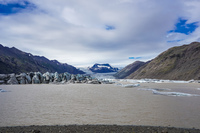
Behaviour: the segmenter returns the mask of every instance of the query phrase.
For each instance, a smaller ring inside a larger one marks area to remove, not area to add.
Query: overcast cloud
[[[200,18],[199,14],[200,10],[200,0],[108,0],[55,0],[0,0],[0,9],[6,8],[8,9],[0,12],[0,44],[10,47],[15,47],[24,51],[37,55],[44,56],[52,60],[55,59],[63,63],[67,63],[76,66],[90,66],[96,63],[109,63],[115,66],[125,66],[133,62],[137,59],[145,61],[152,59],[165,50],[173,46],[178,46],[184,44],[188,44],[194,41],[200,41],[200,28],[199,26]],[[193,28],[189,34],[178,32],[176,25],[181,20],[186,20],[186,23],[181,27]],[[195,23],[195,27],[189,27],[191,23]]]

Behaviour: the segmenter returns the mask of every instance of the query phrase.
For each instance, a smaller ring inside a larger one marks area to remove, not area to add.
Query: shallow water
[[[126,88],[110,84],[104,85],[73,84],[59,85],[1,85],[0,88],[6,92],[0,92],[0,126],[35,125],[55,125],[78,124],[109,124],[132,125],[142,125],[165,126],[170,126],[191,128],[194,127],[200,129],[200,96],[178,96],[156,95],[150,91],[139,90],[145,88],[157,89],[157,91],[175,92],[191,94],[200,95],[199,84],[191,83],[193,84],[163,83],[144,83],[139,85],[141,86],[130,88]]]

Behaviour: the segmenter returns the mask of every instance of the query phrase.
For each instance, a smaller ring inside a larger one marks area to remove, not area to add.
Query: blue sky
[[[32,10],[37,7],[33,6],[35,5],[27,1],[22,2],[24,3],[14,2],[13,2],[5,4],[0,4],[0,14],[5,15],[10,15],[18,13],[25,11],[25,9]]]
[[[105,29],[108,30],[114,30],[116,28],[114,26],[110,25],[105,25]]]
[[[200,19],[199,15],[200,9],[199,10],[200,1],[196,0],[176,0],[172,1],[166,0],[108,0],[89,0],[85,1],[79,0],[42,0],[38,1],[32,0],[0,0],[0,44],[10,47],[16,47],[24,51],[37,55],[45,56],[50,59],[56,59],[61,62],[70,64],[76,66],[91,66],[95,63],[109,63],[114,66],[125,66],[137,60],[147,61],[155,57],[162,52],[173,46],[179,46],[184,44],[188,44],[194,41],[200,41],[200,29],[199,25]]]
[[[187,23],[188,20],[187,19],[179,18],[177,22],[176,24],[175,22],[174,29],[167,32],[170,34],[170,33],[175,34],[183,34],[188,36],[194,32],[195,32],[195,31],[199,26],[198,27],[199,23],[197,20],[197,22]],[[171,40],[166,41],[169,43],[180,42],[184,42],[184,37],[182,38]]]
[[[198,28],[198,23],[200,22],[187,23],[188,20],[186,19],[179,18],[178,21],[179,22],[175,24],[174,30],[170,30],[169,33],[171,32],[182,33],[188,35],[192,33]]]

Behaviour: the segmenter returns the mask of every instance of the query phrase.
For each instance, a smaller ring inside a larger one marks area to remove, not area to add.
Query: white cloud
[[[128,57],[144,57],[140,60],[148,60],[156,56],[161,52],[172,46],[179,45],[185,42],[190,43],[190,42],[199,40],[199,28],[189,36],[185,35],[172,33],[168,34],[168,31],[173,29],[175,24],[180,17],[184,17],[188,19],[188,22],[200,21],[198,13],[200,9],[198,8],[199,2],[194,0],[176,0],[172,1],[166,0],[111,0],[89,0],[85,1],[79,0],[73,1],[75,0],[42,0],[38,1],[30,0],[28,1],[35,4],[37,8],[31,11],[22,12],[6,16],[0,15],[0,27],[1,31],[0,38],[2,45],[14,46],[22,50],[47,57],[51,59],[56,59],[62,62],[77,66],[89,65],[100,62],[110,63],[114,65],[127,65],[135,60],[129,60]],[[184,39],[184,41],[169,43],[166,42],[174,39]],[[106,25],[113,26],[116,28],[112,30],[105,30]]]

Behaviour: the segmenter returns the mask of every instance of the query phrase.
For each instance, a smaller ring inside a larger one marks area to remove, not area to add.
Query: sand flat
[[[199,84],[197,83],[190,83],[185,84],[181,83],[141,83],[139,87],[125,88],[112,84],[105,85],[105,84],[98,85],[82,84],[77,84],[55,85],[51,84],[33,85],[1,85],[0,88],[7,91],[0,93],[0,126],[18,126],[41,125],[69,125],[74,124],[83,125],[90,124],[94,125],[99,124],[107,124],[111,125],[115,124],[120,125],[143,125],[176,127],[189,128],[196,128],[200,129],[200,113],[199,115],[200,107],[200,96],[175,96],[155,95],[150,91],[138,90],[142,88],[171,89],[169,91],[200,95]]]

